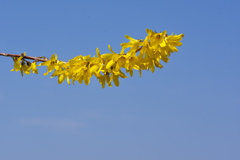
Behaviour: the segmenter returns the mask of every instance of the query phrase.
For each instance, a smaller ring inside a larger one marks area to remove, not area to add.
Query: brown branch
[[[36,57],[28,56],[24,56],[24,59],[31,59],[31,60],[44,62],[48,61],[48,58],[44,57],[43,58],[41,57]],[[23,56],[21,54],[19,55],[15,54],[1,53],[0,52],[0,56],[13,57],[18,57]]]
[[[45,62],[49,60],[48,58],[44,57],[36,57],[28,56],[24,56],[24,59],[28,59],[33,60],[39,62],[40,61],[41,62]],[[21,54],[19,55],[15,54],[1,53],[0,52],[0,56],[13,57],[19,57],[23,55]],[[142,46],[136,50],[136,52],[140,51],[142,48]]]
[[[142,46],[136,50],[136,52],[140,51],[142,48]]]
[[[44,57],[36,57],[28,56],[24,56],[24,59],[28,59],[33,60],[39,62],[40,61],[41,62],[45,62],[49,60],[48,58]],[[0,56],[13,57],[19,57],[24,55],[22,54],[19,55],[15,54],[1,53],[0,52]],[[138,52],[142,49],[142,48],[142,46],[135,51]]]

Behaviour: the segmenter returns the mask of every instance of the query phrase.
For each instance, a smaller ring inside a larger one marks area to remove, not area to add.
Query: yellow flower
[[[53,71],[54,69],[59,70],[60,69],[59,66],[60,61],[58,59],[57,54],[53,54],[49,60],[45,62],[39,64],[39,66],[47,66],[47,72],[43,74],[45,75],[49,74],[48,73]],[[63,63],[62,61],[61,65]]]
[[[22,66],[21,62],[23,58],[22,56],[18,57],[13,57],[14,64],[14,68],[10,71],[19,71],[20,70]]]
[[[122,43],[120,44],[122,47],[122,49],[121,53],[123,53],[126,48],[130,48],[129,53],[132,53],[133,51],[133,54],[136,54],[136,51],[142,46],[143,42],[142,40],[138,40],[131,37],[127,35],[125,35],[125,38],[129,40],[129,42]]]
[[[106,83],[110,87],[112,87],[112,82],[117,86],[119,86],[119,78],[127,78],[126,73],[128,73],[133,77],[134,70],[138,70],[141,77],[142,73],[142,70],[150,70],[154,72],[156,67],[162,68],[161,61],[168,62],[170,54],[178,51],[177,47],[182,45],[181,41],[184,34],[176,35],[167,35],[167,32],[165,31],[158,33],[146,28],[147,36],[143,39],[135,39],[127,35],[124,37],[129,40],[129,42],[121,43],[121,50],[119,54],[113,51],[109,44],[108,47],[111,53],[106,53],[101,55],[98,47],[96,50],[96,55],[92,57],[90,55],[84,56],[80,55],[75,57],[67,62],[59,61],[57,55],[53,54],[49,60],[38,65],[37,65],[35,61],[31,63],[25,60],[26,53],[24,53],[19,57],[13,57],[14,63],[14,68],[10,71],[20,71],[22,75],[25,74],[35,73],[38,74],[37,66],[47,66],[47,72],[43,74],[46,75],[50,72],[52,72],[51,78],[57,76],[59,85],[66,80],[68,84],[72,83],[73,85],[75,81],[80,83],[84,83],[88,85],[93,75],[99,80],[99,82],[104,89]],[[122,70],[122,69],[125,69],[125,74]]]
[[[105,59],[107,61],[106,65],[106,69],[111,72],[111,70],[115,70],[113,71],[117,72],[122,68],[126,68],[127,70],[131,70],[135,65],[135,63],[133,62],[135,62],[137,58],[136,56],[131,54],[131,53],[126,54],[122,53],[118,54],[112,50],[111,46],[109,44],[109,49],[112,53],[103,54],[101,57]]]
[[[166,37],[166,42],[168,43],[167,47],[167,51],[168,50],[171,52],[178,52],[178,48],[177,50],[176,46],[181,46],[182,44],[182,42],[179,42],[183,39],[181,38],[184,37],[184,34],[179,34],[181,35],[170,35]]]
[[[30,74],[31,64],[31,62],[25,61],[27,62],[22,61],[22,66],[20,70],[21,70],[22,77],[24,73],[26,74]]]
[[[30,68],[32,72],[33,73],[38,74],[38,71],[36,62],[35,61],[31,63],[31,68]]]
[[[11,70],[9,71],[20,71],[21,75],[23,76],[25,74],[35,73],[37,74],[38,72],[36,66],[36,62],[31,63],[31,62],[24,60],[24,56],[26,56],[26,55],[25,51],[20,57],[13,57],[14,64],[14,68]]]

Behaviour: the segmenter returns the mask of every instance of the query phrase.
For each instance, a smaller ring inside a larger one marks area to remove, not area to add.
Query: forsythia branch
[[[123,69],[132,76],[134,70],[138,70],[141,77],[142,70],[150,70],[153,72],[155,71],[155,67],[159,68],[163,67],[160,61],[168,62],[170,54],[178,51],[177,47],[182,45],[181,41],[184,34],[176,35],[167,35],[167,32],[165,31],[158,33],[153,31],[149,29],[146,29],[147,35],[144,39],[135,39],[127,35],[125,37],[130,41],[120,44],[122,48],[119,54],[113,51],[109,44],[108,47],[111,53],[100,54],[98,47],[96,50],[96,56],[91,57],[90,55],[86,56],[80,55],[71,59],[67,62],[62,61],[58,60],[57,54],[53,54],[50,59],[43,57],[35,57],[27,56],[25,52],[19,55],[4,53],[0,53],[0,56],[12,57],[14,62],[14,68],[10,71],[20,71],[21,75],[33,73],[39,74],[38,73],[37,67],[42,66],[47,66],[47,72],[43,74],[46,75],[51,72],[53,72],[52,77],[58,77],[58,83],[61,84],[65,79],[69,85],[72,83],[73,85],[76,80],[80,83],[84,82],[87,86],[90,82],[90,79],[94,76],[98,79],[103,89],[106,84],[112,88],[112,82],[117,86],[119,86],[119,77],[124,78],[128,78],[122,70]],[[26,60],[34,60],[31,62]],[[37,62],[42,62],[38,64]]]
[[[37,61],[42,62],[48,61],[48,58],[44,57],[36,57],[28,56],[24,56],[24,59],[28,59],[33,60],[39,62]],[[12,54],[4,53],[0,53],[0,56],[13,57],[20,57],[23,55]]]

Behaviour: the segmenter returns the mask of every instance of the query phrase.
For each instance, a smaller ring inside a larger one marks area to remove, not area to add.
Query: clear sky
[[[179,47],[179,52],[171,55],[169,63],[165,64],[163,69],[159,69],[154,73],[145,70],[141,78],[136,74],[133,78],[121,79],[119,87],[115,87],[102,89],[100,85],[94,78],[89,86],[81,84],[69,85],[65,83],[59,85],[56,78],[52,79],[48,76],[43,76],[45,68],[40,69],[39,74],[21,77],[20,73],[10,72],[13,66],[12,58],[0,57],[0,160],[7,160],[227,160],[240,160],[240,71],[239,54],[240,2],[236,0],[205,0],[197,1],[187,0],[183,1],[177,0],[123,0],[119,1],[109,0],[0,0],[0,52],[19,54],[26,51],[28,56],[44,56],[49,57],[54,53],[58,54],[60,60],[66,61],[78,55],[94,55],[98,46],[102,54],[108,52],[107,45],[110,44],[117,53],[120,49],[120,43],[127,42],[123,35],[129,35],[139,40],[146,36],[146,27],[155,31],[167,30],[169,34],[179,34],[184,33],[183,46]]]

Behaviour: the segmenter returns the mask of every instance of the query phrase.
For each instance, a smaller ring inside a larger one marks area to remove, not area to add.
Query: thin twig
[[[31,60],[44,62],[48,61],[48,58],[44,57],[43,58],[41,57],[36,57],[28,56],[24,56],[24,59],[31,59]],[[0,52],[0,56],[14,57],[18,57],[23,56],[21,54],[19,55],[15,54],[1,53]]]
[[[142,46],[136,50],[136,52],[140,51],[142,48]]]

